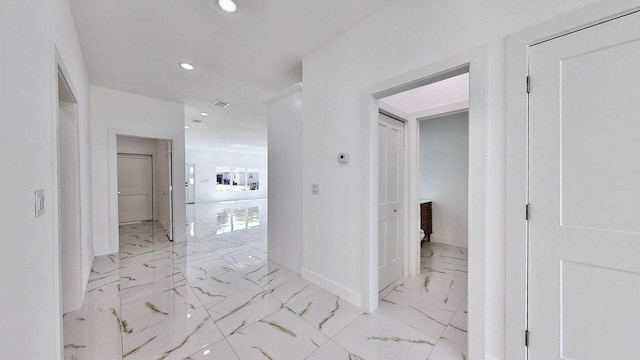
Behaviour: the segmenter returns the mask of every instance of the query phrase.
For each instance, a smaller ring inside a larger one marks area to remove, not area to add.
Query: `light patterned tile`
[[[204,280],[190,283],[196,294],[204,305],[208,305],[216,302],[222,299],[241,292],[252,289],[257,289],[261,288],[258,286],[238,271],[234,271],[214,276],[209,276]]]
[[[447,308],[446,305],[439,301],[422,295],[412,291],[394,291],[385,298],[380,301],[378,312],[389,317],[400,321],[429,336],[431,342],[435,344],[454,315],[454,311]]]
[[[292,304],[309,295],[318,290],[320,288],[304,279],[295,273],[291,273],[284,276],[279,277],[275,279],[266,286],[265,289],[272,290],[272,295],[279,299],[282,302],[286,304]]]
[[[333,338],[335,342],[351,353],[365,359],[383,359],[424,360],[434,347],[433,340],[426,335],[398,321],[377,313],[373,313],[369,315],[363,315]]]
[[[184,359],[185,360],[240,360],[226,340],[222,340],[214,344],[198,350],[197,352]]]
[[[467,344],[467,331],[462,331],[451,326],[448,326],[436,345],[433,351],[428,358],[430,360],[451,360],[468,359]]]
[[[284,267],[272,261],[265,261],[265,262],[249,267],[240,269],[245,275],[247,277],[262,287],[266,287],[272,282],[276,279],[280,277],[291,273],[291,271]]]
[[[322,346],[316,351],[306,358],[306,360],[364,360],[354,355],[349,353],[344,349],[338,345],[334,342],[330,340]]]
[[[201,349],[207,346],[212,345],[224,338],[221,333],[204,308],[200,308],[186,314],[178,314],[160,323],[129,333],[123,333],[123,359],[131,360],[138,359],[183,359]]]
[[[327,336],[332,337],[364,313],[361,309],[330,293],[321,289],[292,304],[288,305],[289,308]]]
[[[229,336],[251,325],[267,316],[272,314],[282,309],[284,305],[267,291],[255,285],[254,288],[219,299],[207,305],[207,310],[225,336]]]
[[[286,308],[236,333],[228,338],[229,343],[241,359],[277,359],[288,360],[303,359],[328,341],[327,337]]]

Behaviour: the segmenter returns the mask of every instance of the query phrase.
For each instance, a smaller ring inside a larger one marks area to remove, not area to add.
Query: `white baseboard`
[[[467,239],[463,239],[444,236],[433,233],[432,233],[429,238],[431,242],[449,245],[458,247],[467,248],[468,248],[468,243]]]
[[[83,283],[82,282],[83,287],[82,292],[82,299],[84,302],[84,297],[86,294],[86,292],[91,273],[92,267],[94,262],[95,256],[92,256],[89,262],[88,267],[82,275],[82,279]]]
[[[159,217],[156,217],[156,221],[158,221],[163,227],[167,232],[169,228],[168,223],[167,221]]]
[[[307,280],[324,289],[336,295],[354,305],[358,307],[362,307],[362,299],[361,294],[353,291],[336,282],[329,279],[317,273],[303,267],[302,270],[302,277]]]

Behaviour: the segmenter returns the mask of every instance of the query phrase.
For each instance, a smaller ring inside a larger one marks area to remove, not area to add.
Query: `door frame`
[[[109,229],[110,249],[114,252],[119,252],[119,232],[118,209],[118,185],[117,162],[118,149],[117,148],[117,135],[168,141],[170,143],[171,149],[170,186],[170,218],[173,220],[171,229],[172,233],[171,239],[174,241],[182,241],[186,240],[186,236],[176,231],[175,222],[176,215],[182,217],[185,210],[180,211],[175,205],[184,202],[184,199],[178,199],[180,192],[173,190],[175,179],[184,178],[184,163],[175,164],[178,160],[173,153],[174,145],[181,140],[174,136],[170,132],[154,131],[144,131],[124,129],[108,128],[108,177],[109,219]]]
[[[528,110],[527,79],[529,64],[529,49],[534,45],[632,13],[640,11],[640,0],[612,0],[605,2],[600,2],[532,27],[507,37],[506,44],[506,174],[506,242],[505,357],[509,359],[527,359],[527,350],[524,344],[524,332],[527,327],[527,309],[528,225],[525,219],[525,206],[528,202],[528,127],[529,115]],[[535,79],[531,79],[531,87],[535,90]]]
[[[82,209],[82,198],[80,172],[81,172],[80,153],[79,112],[77,93],[70,81],[70,77],[61,59],[58,58],[56,66],[56,95],[57,99],[55,121],[55,150],[56,164],[54,169],[56,177],[54,200],[56,228],[56,234],[59,254],[60,292],[61,309],[66,312],[76,310],[81,308],[85,290],[82,253],[84,245],[82,241],[83,230],[82,225],[83,218]],[[76,201],[72,205],[77,217],[73,230],[74,234],[73,243],[75,257],[70,259],[65,257],[63,250],[62,226],[61,221],[63,210],[61,206],[62,201],[60,185],[62,184],[61,177],[61,163],[66,160],[60,158],[60,125],[61,121],[60,112],[60,103],[69,104],[72,108],[72,128],[75,145],[73,150],[75,154],[74,165],[76,171],[73,175],[75,183],[74,190]],[[73,279],[63,279],[63,262],[72,262],[73,270]],[[64,282],[72,280],[73,286],[73,294],[66,296],[69,302],[65,305]],[[59,90],[60,86],[64,88],[67,93],[68,99],[62,99]]]
[[[365,141],[363,145],[368,156],[365,166],[369,176],[364,191],[368,192],[368,202],[363,203],[363,212],[367,214],[368,220],[365,224],[363,231],[365,235],[361,253],[362,261],[362,307],[370,313],[378,307],[378,141],[378,124],[379,99],[467,72],[470,74],[469,145],[469,269],[468,277],[469,309],[468,321],[469,325],[468,339],[470,358],[485,358],[485,256],[486,216],[485,201],[487,190],[487,151],[488,45],[483,45],[454,56],[394,77],[364,89],[361,99],[364,114],[368,114],[367,125],[363,130]],[[418,155],[419,151],[418,132],[418,124],[416,119],[409,119],[405,131],[405,185],[407,200],[405,204],[406,219],[404,223],[406,267],[407,275],[417,274],[420,267],[420,254],[417,247],[406,246],[407,242],[415,241],[418,237],[419,219]]]

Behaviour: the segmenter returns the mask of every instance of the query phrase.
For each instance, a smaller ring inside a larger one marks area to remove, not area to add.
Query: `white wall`
[[[195,202],[220,201],[240,200],[251,199],[261,199],[266,198],[268,186],[267,165],[267,155],[262,155],[246,154],[230,152],[209,151],[192,149],[186,149],[186,164],[195,164]],[[259,170],[259,190],[255,191],[216,192],[216,167],[254,168]]]
[[[468,226],[468,184],[469,118],[468,112],[455,114],[428,119],[419,122],[420,132],[420,198],[432,200],[433,233],[431,235],[431,241],[467,248]]]
[[[95,86],[91,86],[92,135],[94,209],[93,213],[94,227],[94,241],[96,256],[118,252],[117,179],[117,154],[116,134],[161,139],[173,140],[173,177],[175,186],[183,183],[184,176],[184,105],[176,103],[113,90]],[[186,223],[185,207],[177,204],[185,204],[185,192],[178,185],[173,195],[175,225]],[[186,241],[186,231],[184,226],[175,226],[174,231],[174,241]]]
[[[78,103],[79,130],[80,134],[81,207],[84,214],[91,214],[90,169],[88,98],[88,78],[67,0],[0,1],[0,78],[2,82],[0,89],[0,120],[3,126],[0,135],[0,178],[3,185],[0,189],[0,222],[3,250],[0,254],[0,317],[4,324],[12,324],[16,326],[2,326],[0,330],[0,345],[4,358],[61,359],[61,305],[59,301],[59,270],[56,204],[57,180],[54,172],[57,167],[56,151],[57,91],[57,61],[62,61]],[[88,276],[92,257],[91,241],[91,218],[81,218],[81,236],[86,245],[83,249],[83,263],[85,280]],[[35,189],[45,189],[45,215],[39,218],[34,218],[34,193]]]
[[[138,154],[151,155],[153,163],[153,219],[159,221],[168,231],[169,205],[169,182],[170,176],[169,172],[167,147],[169,141],[153,139],[125,136],[117,136],[117,147],[118,153]]]
[[[488,77],[487,124],[487,175],[485,179],[487,216],[486,223],[485,289],[487,294],[485,314],[475,314],[485,319],[485,342],[471,345],[484,347],[487,358],[504,358],[505,198],[505,37],[514,32],[594,2],[596,0],[570,0],[564,1],[542,0],[533,2],[524,0],[446,1],[399,0],[391,3],[303,60],[304,95],[303,154],[303,239],[304,267],[321,277],[356,294],[361,294],[364,285],[361,249],[368,241],[366,237],[370,222],[368,209],[369,143],[369,120],[363,90],[389,79],[486,44],[488,65],[485,71]],[[341,168],[334,158],[338,152],[350,152],[351,166]],[[320,195],[310,195],[311,182],[320,184]]]
[[[300,274],[302,270],[302,126],[302,88],[300,84],[268,102],[269,108],[268,118],[269,180],[270,185],[268,200],[269,221],[268,228],[268,251],[270,259]]]

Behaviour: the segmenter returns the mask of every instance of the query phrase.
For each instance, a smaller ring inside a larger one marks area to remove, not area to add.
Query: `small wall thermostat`
[[[348,153],[342,153],[338,154],[338,162],[341,163],[345,164],[349,162],[349,157]]]

